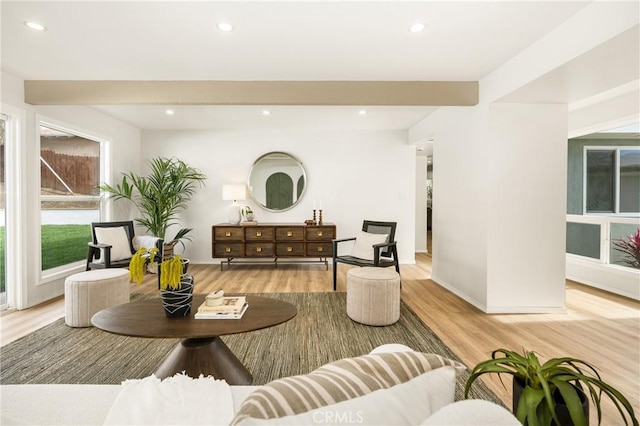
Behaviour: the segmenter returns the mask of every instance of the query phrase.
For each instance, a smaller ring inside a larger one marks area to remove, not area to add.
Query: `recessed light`
[[[412,33],[417,33],[423,31],[426,27],[427,26],[423,23],[416,23],[412,25],[411,25],[409,29]]]
[[[367,114],[367,111],[365,110],[359,110],[358,113],[359,115],[363,116]]]
[[[33,21],[26,21],[25,20],[24,25],[33,30],[38,31],[46,31],[47,28],[41,24],[38,23]]]
[[[169,109],[164,112],[168,115],[174,115],[174,110]]]
[[[271,115],[271,111],[269,110],[263,110],[262,113],[263,115],[267,116]]]
[[[234,28],[232,24],[225,22],[220,22],[217,24],[217,28],[221,31],[226,32],[230,32],[234,30]]]
[[[417,147],[417,151],[421,152],[424,151],[424,147]]]

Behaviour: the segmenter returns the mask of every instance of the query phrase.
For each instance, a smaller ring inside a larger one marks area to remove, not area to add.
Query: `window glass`
[[[586,173],[587,173],[586,192],[586,208],[587,212],[615,212],[615,150],[587,150]]]
[[[634,150],[620,149],[620,212],[626,213],[635,212],[640,212],[640,150]]]
[[[600,224],[577,223],[567,222],[566,229],[566,252],[595,259],[600,259],[600,245],[601,241],[600,234]]]
[[[41,205],[41,243],[42,271],[86,259],[87,249],[87,242],[91,240],[90,223],[100,219],[100,200],[97,186],[100,181],[100,142],[77,135],[70,131],[57,129],[42,125],[40,129]]]

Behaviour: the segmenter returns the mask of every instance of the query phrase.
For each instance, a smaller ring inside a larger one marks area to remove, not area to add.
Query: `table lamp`
[[[227,201],[229,200],[233,200],[233,202],[229,208],[229,218],[228,220],[230,224],[239,224],[241,219],[240,206],[237,202],[239,200],[245,200],[247,194],[245,185],[223,185],[223,200]]]

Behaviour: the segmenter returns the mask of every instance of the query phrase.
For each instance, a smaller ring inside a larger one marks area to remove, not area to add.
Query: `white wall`
[[[361,229],[363,219],[398,222],[397,237],[400,263],[413,263],[415,243],[415,147],[407,145],[406,131],[373,131],[282,129],[247,129],[212,131],[143,131],[142,136],[142,151],[146,158],[158,156],[176,157],[199,169],[208,177],[205,188],[198,191],[188,210],[181,217],[181,225],[193,228],[193,241],[187,244],[186,255],[195,263],[215,263],[221,260],[211,258],[211,225],[227,222],[229,202],[222,200],[222,184],[245,184],[251,164],[260,156],[271,151],[282,151],[292,154],[304,164],[308,179],[307,190],[299,205],[285,212],[274,213],[263,210],[250,200],[239,204],[252,206],[258,222],[285,222],[302,223],[312,217],[313,202],[322,203],[325,221],[337,224],[337,237],[352,237]]]
[[[19,220],[16,236],[22,255],[20,270],[13,284],[19,288],[8,296],[13,299],[12,303],[19,309],[23,309],[63,294],[64,278],[72,273],[85,269],[83,267],[72,268],[45,278],[41,277],[40,268],[40,221],[39,142],[36,136],[36,128],[39,119],[45,119],[109,141],[112,154],[109,166],[116,177],[123,171],[138,171],[140,166],[140,134],[138,129],[113,119],[89,107],[67,106],[34,106],[23,103],[23,80],[2,72],[2,107],[13,119],[17,118],[22,121],[18,148],[20,177],[18,181],[21,197],[17,213]],[[130,209],[116,210],[112,219],[130,219]]]
[[[434,163],[433,179],[434,183],[433,201],[432,238],[433,280],[481,309],[485,308],[487,301],[487,217],[489,213],[487,198],[487,149],[485,135],[484,110],[480,107],[467,108],[456,107],[454,108],[441,108],[427,118],[429,130],[435,137],[433,157]]]
[[[565,256],[567,161],[566,135],[567,131],[567,106],[560,104],[491,104],[490,109],[488,155],[488,258],[487,312],[543,312],[563,309],[565,289]]]

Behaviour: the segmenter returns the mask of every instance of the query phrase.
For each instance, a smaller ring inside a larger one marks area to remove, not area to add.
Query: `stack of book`
[[[222,303],[216,306],[207,306],[206,302],[203,302],[199,307],[195,315],[195,319],[240,319],[244,314],[248,308],[248,304],[245,296],[234,296],[230,297],[222,297]]]

